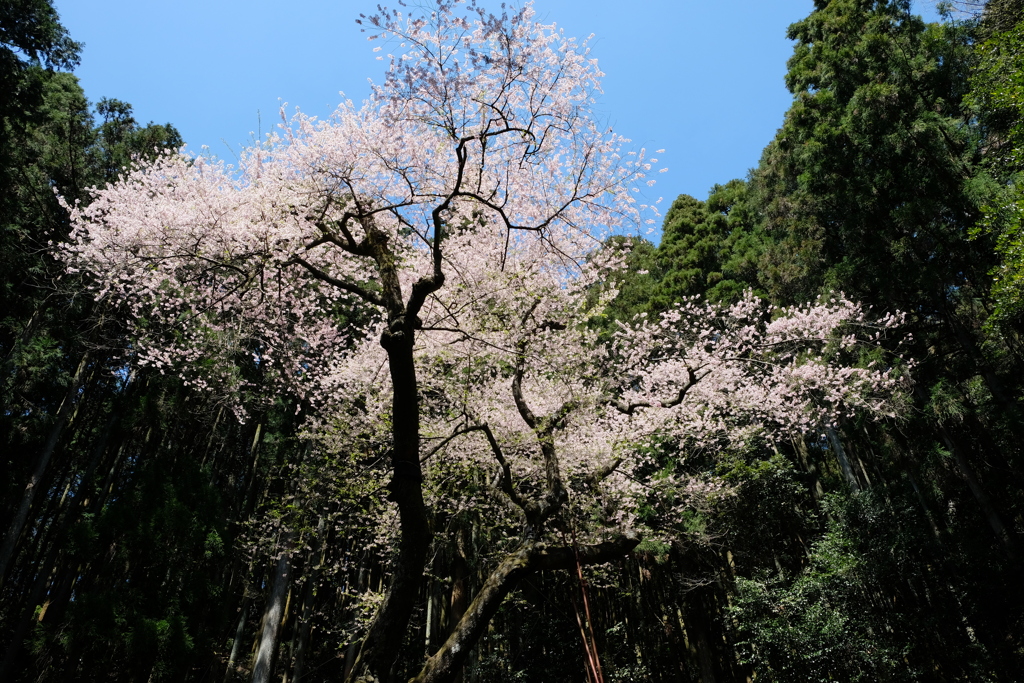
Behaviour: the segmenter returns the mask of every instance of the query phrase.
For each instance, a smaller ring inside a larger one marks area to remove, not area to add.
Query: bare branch
[[[511,469],[501,449],[488,425],[484,422],[481,427],[490,445],[492,452],[502,468],[501,488],[511,501],[526,512],[529,507],[528,503],[517,493],[513,485]]]
[[[474,431],[481,431],[483,428],[479,425],[472,425],[457,429],[450,435],[442,440],[441,443],[436,446],[420,458],[420,463],[423,464],[434,455],[446,446],[457,437]]]

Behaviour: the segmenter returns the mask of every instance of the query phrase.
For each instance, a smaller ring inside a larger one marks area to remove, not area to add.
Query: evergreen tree
[[[1021,6],[1006,2],[989,6],[981,22],[984,40],[976,46],[977,64],[971,76],[970,98],[985,138],[984,158],[986,170],[990,173],[989,193],[984,204],[983,235],[994,237],[1001,262],[996,269],[992,294],[996,308],[996,318],[1004,322],[1015,321],[1018,327],[1024,314],[1024,160],[1024,34]]]
[[[926,25],[910,12],[909,0],[819,0],[809,17],[790,26],[789,37],[797,42],[785,81],[795,98],[781,129],[766,150],[753,180],[766,227],[778,239],[764,263],[764,276],[777,299],[788,301],[804,299],[830,289],[841,290],[879,305],[919,311],[924,315],[941,315],[964,288],[978,287],[991,260],[983,242],[970,242],[966,236],[978,213],[967,182],[978,156],[976,141],[962,115],[962,101],[970,55],[965,36],[953,25]]]

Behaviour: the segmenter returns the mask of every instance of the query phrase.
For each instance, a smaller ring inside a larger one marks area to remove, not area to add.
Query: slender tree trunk
[[[463,554],[463,545],[460,537],[453,564],[452,585],[449,607],[448,633],[452,633],[465,614],[469,601],[469,567]],[[461,683],[463,676],[463,669],[460,667],[454,679],[455,683]],[[465,534],[465,529],[460,529],[460,536]]]
[[[10,377],[15,375],[15,355],[19,348],[27,345],[31,337],[34,332],[38,321],[41,317],[41,313],[46,302],[45,298],[44,301],[38,304],[22,331],[18,339],[9,349],[7,354],[4,359],[0,376],[5,377]],[[0,410],[6,413],[8,407],[7,392],[0,394]]]
[[[262,417],[256,427],[249,455],[252,461],[248,471],[248,475],[247,490],[243,505],[242,514],[238,517],[241,519],[247,519],[251,514],[255,506],[257,495],[257,488],[256,484],[262,431]]]
[[[907,469],[906,475],[917,500],[929,524],[934,539],[939,547],[944,547],[941,532],[933,514],[915,478],[911,472]]]
[[[27,484],[21,501],[0,550],[0,587],[2,587],[6,574],[15,553],[18,542],[23,532],[38,489],[44,477],[48,465],[62,433],[68,422],[73,408],[77,402],[76,398],[89,357],[88,351],[83,356],[57,413],[48,438]]]
[[[450,633],[462,618],[469,603],[468,578],[468,565],[463,557],[457,553],[453,562],[452,573],[452,582],[448,623],[448,632]]]
[[[811,491],[815,504],[819,503],[824,496],[824,490],[822,486],[817,465],[813,462],[804,436],[795,434],[791,434],[791,440],[802,464],[805,470],[812,478],[812,484]]]
[[[324,553],[320,550],[313,549],[308,553],[305,569],[305,581],[299,615],[296,621],[293,638],[294,648],[294,660],[292,672],[292,683],[300,683],[304,672],[304,662],[312,625],[311,617],[315,591],[320,572],[324,559]],[[314,538],[315,547],[319,548],[325,545],[325,531],[326,523],[325,518],[321,517],[318,523]]]
[[[249,596],[243,598],[240,610],[239,618],[235,630],[232,646],[223,679],[223,683],[228,683],[234,678],[234,670],[237,659],[244,636],[246,623],[249,609]]]
[[[1021,412],[1019,404],[1008,395],[992,366],[988,362],[985,355],[978,346],[977,341],[974,337],[960,322],[958,317],[953,312],[947,312],[946,317],[947,324],[952,330],[961,347],[968,356],[983,378],[992,396],[1002,409],[1005,414],[1019,425],[1021,420]]]
[[[368,551],[364,551],[361,555],[360,559],[359,568],[356,577],[355,590],[359,593],[364,593],[368,588],[370,581],[370,572],[368,567],[369,557]],[[347,680],[353,670],[358,651],[358,642],[352,641],[347,645],[344,659],[345,663],[343,680]]]
[[[844,478],[854,493],[860,492],[860,485],[856,475],[850,463],[849,459],[838,435],[832,427],[828,427],[826,431],[830,442],[837,458],[842,473]]]
[[[37,572],[35,580],[27,601],[22,610],[13,610],[17,614],[21,613],[10,642],[4,655],[4,659],[0,666],[0,681],[13,680],[12,676],[17,669],[23,643],[28,634],[34,620],[35,607],[41,603],[54,573],[51,568],[55,565],[60,544],[54,543],[49,550],[46,557]],[[45,616],[45,608],[39,617],[40,621]]]
[[[281,543],[281,555],[276,565],[270,595],[265,609],[262,628],[252,676],[252,683],[268,683],[273,672],[273,666],[285,610],[285,603],[289,585],[291,565],[290,552],[294,533],[290,531],[285,533]]]
[[[435,630],[433,625],[436,615],[434,609],[434,582],[428,579],[426,590],[426,605],[425,628],[425,639],[424,637],[426,656],[430,655]]]
[[[293,669],[292,674],[292,683],[301,683],[304,672],[304,663],[312,626],[311,617],[316,579],[318,572],[314,569],[313,573],[306,578],[306,584],[304,588],[300,619],[296,622],[296,632],[295,639],[296,643]]]
[[[716,683],[717,679],[715,671],[713,652],[709,635],[709,621],[707,613],[707,605],[701,594],[705,591],[699,590],[691,594],[689,599],[685,601],[686,608],[686,627],[690,634],[690,646],[698,665],[701,683]]]

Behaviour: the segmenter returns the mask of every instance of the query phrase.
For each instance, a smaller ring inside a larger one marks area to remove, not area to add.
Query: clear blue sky
[[[140,122],[174,123],[192,149],[207,144],[215,155],[228,158],[261,129],[264,134],[279,122],[279,99],[325,117],[340,101],[339,90],[358,103],[368,94],[367,77],[380,82],[383,69],[355,22],[360,12],[371,13],[379,0],[305,0],[298,2],[255,0],[56,0],[55,4],[72,37],[86,44],[78,74],[89,99],[112,97],[131,103]],[[785,36],[787,26],[812,11],[813,0],[638,0],[535,0],[538,18],[556,23],[577,38],[595,34],[593,51],[606,75],[598,112],[616,131],[651,151],[664,148],[658,164],[669,167],[647,195],[669,201],[682,192],[703,199],[712,185],[746,175],[776,131],[792,99],[782,83],[792,46]],[[936,17],[930,0],[917,0],[915,9],[931,21]]]

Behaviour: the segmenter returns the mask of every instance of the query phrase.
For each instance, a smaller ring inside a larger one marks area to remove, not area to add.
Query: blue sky
[[[339,90],[356,102],[368,95],[367,78],[380,81],[384,68],[354,21],[360,12],[371,13],[378,0],[304,0],[300,3],[262,0],[56,0],[55,5],[72,37],[86,44],[78,74],[89,99],[113,97],[133,104],[139,122],[173,123],[192,149],[206,144],[215,155],[229,159],[244,144],[279,123],[280,101],[324,117],[341,101]],[[746,175],[776,131],[792,99],[782,83],[792,46],[785,37],[786,27],[812,11],[813,0],[642,0],[630,3],[619,0],[535,0],[538,19],[556,23],[577,38],[595,34],[593,52],[606,75],[597,114],[614,129],[648,150],[666,149],[658,161],[669,168],[648,195],[669,201],[682,192],[703,199],[712,185]],[[936,17],[930,0],[918,0],[914,9],[932,21]]]

